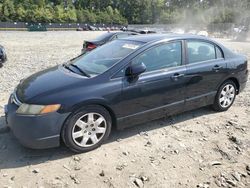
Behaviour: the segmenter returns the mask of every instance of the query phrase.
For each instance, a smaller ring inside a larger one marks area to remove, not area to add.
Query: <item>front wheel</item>
[[[108,137],[110,133],[112,124],[111,116],[107,110],[101,106],[91,105],[92,106],[87,106],[73,113],[65,123],[62,133],[62,137],[66,146],[70,148],[73,151],[78,153],[85,152],[92,150],[100,146]]]
[[[225,111],[229,109],[233,103],[235,99],[236,95],[236,86],[234,82],[230,80],[224,82],[220,87],[216,95],[215,100],[213,105],[213,109],[217,111]]]

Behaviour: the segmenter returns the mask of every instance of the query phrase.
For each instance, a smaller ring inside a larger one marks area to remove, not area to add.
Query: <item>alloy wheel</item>
[[[104,136],[107,129],[107,123],[105,119],[101,114],[95,113],[87,113],[78,119],[74,125],[72,131],[72,136],[74,143],[81,147],[89,147],[94,145],[98,143],[103,137]]]
[[[226,85],[225,85],[221,91],[219,99],[219,104],[220,102],[221,107],[225,108],[229,107],[232,103],[235,97],[235,88],[232,84],[228,84]]]

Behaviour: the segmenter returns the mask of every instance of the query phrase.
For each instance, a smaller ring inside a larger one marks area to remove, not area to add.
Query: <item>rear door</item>
[[[223,57],[223,52],[218,46],[213,43],[203,40],[186,40],[186,46],[187,62],[186,69],[187,67],[186,77],[188,81],[186,89],[186,103],[188,108],[195,108],[212,103],[216,94],[216,90],[218,85],[225,76],[227,72],[227,66],[225,61]]]

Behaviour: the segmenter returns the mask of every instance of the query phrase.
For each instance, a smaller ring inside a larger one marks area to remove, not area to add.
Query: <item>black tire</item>
[[[216,111],[220,112],[227,111],[232,105],[233,104],[236,97],[237,92],[237,88],[235,83],[231,80],[228,80],[226,81],[220,86],[218,90],[215,98],[214,103],[212,106],[212,108]],[[224,87],[228,85],[230,85],[234,87],[234,91],[235,90],[233,99],[230,105],[226,107],[223,107],[220,102],[220,99],[221,93],[223,89],[224,88],[226,88]]]
[[[112,123],[112,119],[109,113],[104,107],[96,105],[88,105],[72,113],[70,117],[68,118],[64,124],[61,135],[64,142],[67,147],[74,152],[78,153],[87,152],[95,149],[101,146],[106,139],[108,138],[111,131]],[[89,113],[97,113],[101,115],[106,121],[106,130],[104,134],[100,140],[99,141],[99,142],[94,145],[86,147],[82,147],[76,144],[74,140],[72,135],[72,131],[77,120],[86,114],[88,114]]]

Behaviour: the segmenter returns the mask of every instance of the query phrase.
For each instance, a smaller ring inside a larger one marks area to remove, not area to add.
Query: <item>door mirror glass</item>
[[[146,71],[146,67],[144,63],[140,62],[142,63],[134,64],[133,64],[127,68],[125,74],[127,75],[125,76],[132,77],[136,77],[140,75],[141,74]]]

